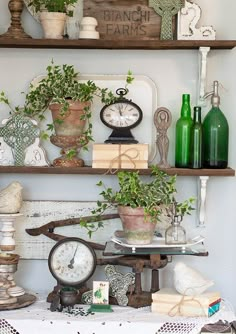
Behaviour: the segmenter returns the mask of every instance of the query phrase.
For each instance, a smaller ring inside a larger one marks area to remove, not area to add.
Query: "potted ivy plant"
[[[25,102],[22,108],[17,107],[15,112],[20,112],[29,117],[35,119],[39,122],[45,120],[49,108],[51,110],[53,122],[47,124],[47,128],[43,131],[41,136],[44,140],[50,138],[51,142],[55,145],[62,148],[62,156],[54,161],[53,166],[74,167],[79,167],[83,166],[83,161],[77,157],[78,149],[82,147],[86,149],[89,141],[93,140],[92,134],[91,113],[91,106],[96,96],[104,104],[109,104],[119,99],[107,88],[100,88],[91,80],[84,82],[79,81],[79,72],[76,71],[74,65],[65,64],[61,65],[55,65],[53,59],[46,69],[46,74],[40,77],[35,81],[30,84],[29,91],[25,95]],[[6,96],[2,92],[0,98],[0,102],[6,103],[12,109]],[[129,71],[126,77],[126,86],[133,81],[132,73]]]
[[[62,39],[63,37],[64,30],[67,16],[73,16],[73,7],[77,2],[79,0],[30,0],[28,6],[33,8],[36,13],[39,12],[39,17],[44,33],[44,38],[55,39]]]
[[[161,170],[156,166],[152,166],[151,180],[147,182],[143,180],[138,171],[118,171],[117,176],[119,185],[119,189],[116,191],[109,187],[107,189],[105,185],[101,180],[97,185],[104,188],[100,194],[103,197],[104,201],[97,201],[97,207],[93,210],[93,214],[97,215],[101,215],[108,209],[112,207],[117,208],[123,227],[125,240],[129,244],[147,244],[151,243],[154,233],[156,225],[160,221],[162,212],[172,215],[172,207],[175,202],[176,214],[183,216],[186,214],[190,214],[193,209],[192,205],[196,199],[192,198],[192,197],[182,202],[176,202],[175,196],[177,192],[176,187],[176,176],[170,176],[165,172]]]

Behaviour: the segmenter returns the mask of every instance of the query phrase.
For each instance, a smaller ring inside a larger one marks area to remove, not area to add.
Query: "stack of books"
[[[215,313],[220,310],[221,297],[219,292],[215,291],[210,292],[206,292],[202,294],[193,296],[184,296],[180,294],[174,289],[164,288],[152,294],[152,301],[151,308],[152,312],[170,315],[171,316],[201,316],[210,317]]]

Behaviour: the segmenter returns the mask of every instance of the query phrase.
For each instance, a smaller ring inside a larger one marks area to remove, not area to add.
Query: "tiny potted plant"
[[[30,0],[28,6],[33,8],[36,13],[39,12],[39,18],[43,28],[45,38],[54,39],[62,39],[63,37],[64,30],[67,16],[73,16],[73,7],[79,0]]]
[[[151,180],[148,182],[143,181],[138,171],[120,171],[117,173],[119,188],[116,192],[111,188],[106,188],[102,180],[97,184],[105,189],[99,194],[103,197],[104,201],[97,201],[97,207],[92,214],[101,215],[109,208],[116,207],[117,209],[123,225],[125,239],[128,244],[147,244],[151,243],[154,233],[156,225],[161,217],[162,211],[162,207],[170,207],[170,210],[163,210],[163,211],[171,213],[171,207],[175,202],[176,214],[183,216],[186,214],[190,214],[193,209],[192,205],[195,199],[192,197],[182,202],[177,203],[175,199],[176,189],[176,176],[170,176],[156,166],[152,166]]]

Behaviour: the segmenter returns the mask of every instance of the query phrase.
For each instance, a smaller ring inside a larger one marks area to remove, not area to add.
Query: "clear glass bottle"
[[[175,215],[171,224],[172,225],[168,227],[165,232],[165,243],[171,245],[176,244],[186,244],[186,232],[185,230],[180,224],[182,220],[182,216],[176,215]]]
[[[193,125],[191,131],[191,135],[190,154],[190,168],[202,168],[202,134],[201,113],[201,107],[197,106],[195,107],[194,108],[194,114]]]
[[[191,130],[193,123],[192,117],[191,116],[190,95],[188,94],[183,94],[182,99],[181,116],[178,120],[176,124],[176,132],[175,155],[175,167],[184,168],[188,168],[190,164],[190,138]]]
[[[214,81],[214,86],[213,93],[210,93],[206,96],[212,95],[211,101],[212,107],[204,119],[203,124],[203,168],[227,168],[228,164],[228,152],[229,132],[229,128],[227,120],[225,116],[219,107],[220,103],[220,98],[218,92],[218,81]]]

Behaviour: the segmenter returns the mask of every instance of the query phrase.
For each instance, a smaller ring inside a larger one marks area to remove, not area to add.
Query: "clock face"
[[[119,101],[109,105],[105,106],[101,111],[101,112],[100,116],[103,123],[110,128],[115,129],[127,129],[132,128],[136,126],[141,122],[142,118],[142,112],[140,108],[134,103],[130,101],[122,100],[124,101]]]
[[[54,277],[60,284],[65,285],[69,285],[73,286],[80,285],[91,277],[96,267],[96,256],[94,251],[86,242],[81,239],[77,238],[65,238],[57,243],[52,249],[49,255],[49,268],[51,272]]]

